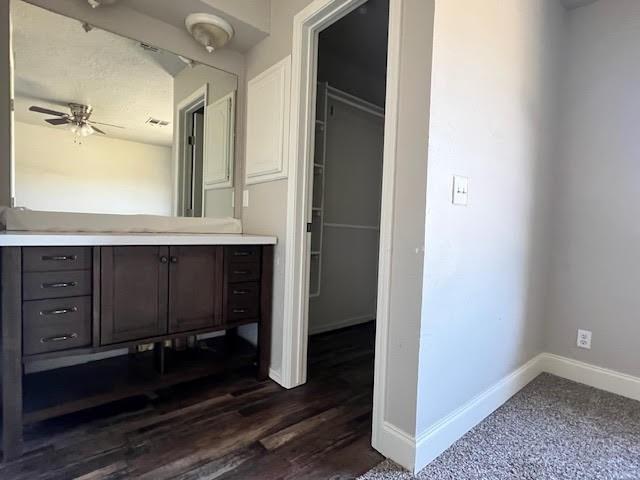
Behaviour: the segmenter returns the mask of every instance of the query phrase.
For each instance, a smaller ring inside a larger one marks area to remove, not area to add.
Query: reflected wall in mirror
[[[233,216],[235,99],[237,76],[102,30],[18,0],[12,0],[15,107],[14,120],[15,156],[15,205],[36,210],[120,214],[145,214],[218,217]]]

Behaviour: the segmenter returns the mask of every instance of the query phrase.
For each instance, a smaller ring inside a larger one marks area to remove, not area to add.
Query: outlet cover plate
[[[591,349],[592,332],[587,330],[579,329],[577,336],[577,347],[585,349]]]

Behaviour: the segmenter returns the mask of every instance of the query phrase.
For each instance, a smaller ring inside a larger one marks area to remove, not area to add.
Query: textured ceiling
[[[172,124],[167,127],[154,127],[144,124],[149,117],[173,121],[173,76],[185,67],[178,57],[170,53],[145,51],[137,42],[96,29],[86,34],[79,22],[19,1],[12,1],[13,38],[15,62],[16,120],[46,126],[44,119],[49,117],[28,111],[29,106],[34,104],[66,112],[66,104],[70,102],[89,104],[95,108],[91,120],[125,126],[124,129],[101,127],[109,136],[154,144],[168,145],[172,143]]]
[[[562,4],[568,9],[578,8],[579,7],[593,3],[598,0],[561,0]]]

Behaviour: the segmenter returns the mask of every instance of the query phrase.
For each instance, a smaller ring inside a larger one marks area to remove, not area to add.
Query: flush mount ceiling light
[[[234,35],[234,31],[231,25],[225,20],[215,15],[200,13],[195,13],[188,16],[185,21],[186,28],[196,41],[204,46],[209,53],[213,53],[216,50],[221,48],[229,42]]]
[[[89,4],[92,8],[96,8],[100,6],[107,5],[111,5],[117,2],[119,0],[87,0]]]

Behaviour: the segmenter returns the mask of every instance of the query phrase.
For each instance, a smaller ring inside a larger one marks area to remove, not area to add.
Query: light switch
[[[461,205],[466,206],[468,203],[468,188],[469,180],[467,177],[457,176],[453,176],[453,182],[452,203],[455,205]]]
[[[243,190],[243,206],[244,208],[249,207],[249,190]]]

